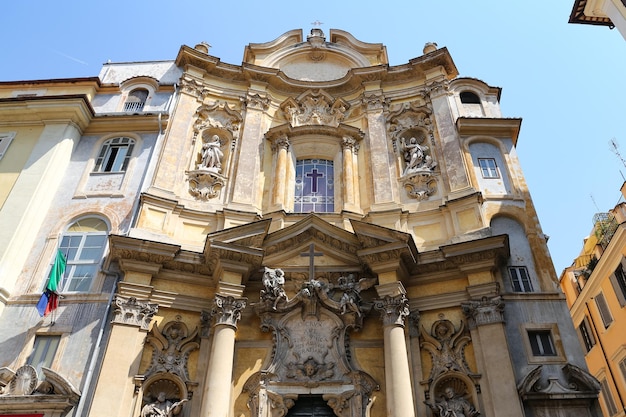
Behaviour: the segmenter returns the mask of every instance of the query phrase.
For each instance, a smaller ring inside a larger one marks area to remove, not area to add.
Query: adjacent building
[[[0,413],[84,416],[371,416],[565,416],[599,416],[597,381],[588,371],[515,150],[522,119],[503,117],[499,106],[501,90],[474,78],[460,77],[448,50],[429,42],[421,55],[400,66],[389,65],[385,45],[362,42],[346,31],[314,29],[307,35],[294,29],[269,42],[248,44],[241,65],[228,64],[210,55],[208,45],[182,46],[174,62],[105,64],[87,103],[93,111],[68,157],[68,164],[28,248],[0,318],[1,380]],[[38,318],[35,306],[57,248],[71,258],[55,320]],[[38,408],[43,398],[66,390],[67,407],[51,411]],[[52,359],[40,368],[52,391],[29,368],[38,354]],[[44,356],[38,344],[46,337],[57,349]]]
[[[605,416],[624,415],[626,408],[626,337],[623,330],[626,323],[626,261],[624,257],[626,253],[626,203],[621,202],[607,213],[599,213],[594,216],[594,226],[590,234],[585,240],[580,254],[571,265],[561,273],[560,284],[566,296],[574,324],[577,328],[581,344],[586,352],[586,361],[590,371],[600,382],[602,386],[601,404]],[[626,193],[626,183],[621,191]]]
[[[119,274],[107,270],[105,259],[109,234],[128,232],[138,205],[139,193],[150,174],[150,162],[163,139],[180,72],[171,62],[106,64],[100,76],[93,78],[0,83],[0,134],[3,148],[0,170],[3,190],[0,222],[2,229],[1,273],[2,311],[0,318],[0,393],[0,413],[62,415],[71,410],[83,410],[85,397],[79,394],[89,389],[100,346],[106,341],[107,314]],[[43,319],[34,307],[41,295],[56,254],[60,250],[68,262],[60,290],[59,308]]]
[[[575,0],[571,14],[570,13],[569,23],[607,26],[612,29],[616,27],[621,34],[626,40],[626,3],[622,0]]]

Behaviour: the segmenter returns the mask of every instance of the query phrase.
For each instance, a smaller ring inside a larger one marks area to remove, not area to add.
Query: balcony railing
[[[127,112],[139,112],[143,111],[143,108],[145,103],[143,102],[126,102],[124,105],[124,111]]]

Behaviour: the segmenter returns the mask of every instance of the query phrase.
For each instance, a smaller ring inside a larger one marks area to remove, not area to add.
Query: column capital
[[[478,326],[495,323],[504,323],[504,318],[503,314],[504,308],[504,304],[502,301],[500,295],[495,297],[484,297],[480,300],[473,300],[462,304],[461,306],[464,313],[468,320],[469,328],[475,328]]]
[[[158,304],[150,303],[147,301],[140,301],[133,297],[126,297],[118,294],[115,298],[114,305],[114,315],[112,323],[117,324],[123,324],[133,326],[138,326],[142,330],[148,331],[152,317],[158,312]]]
[[[404,320],[410,313],[408,300],[404,294],[400,294],[395,296],[385,296],[384,298],[375,300],[374,305],[375,309],[381,312],[381,316],[384,326],[404,326]]]
[[[274,152],[279,151],[283,149],[285,150],[289,150],[290,142],[288,137],[286,134],[282,134],[284,135],[281,135],[272,142],[272,149]]]
[[[241,311],[247,306],[247,298],[235,298],[231,296],[227,296],[216,294],[212,311],[212,315],[215,319],[215,326],[222,324],[237,328],[237,323],[241,317]]]

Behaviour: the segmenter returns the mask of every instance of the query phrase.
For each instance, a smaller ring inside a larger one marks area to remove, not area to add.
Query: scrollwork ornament
[[[389,296],[382,299],[375,300],[374,306],[376,310],[380,311],[384,326],[394,325],[399,326],[404,326],[404,320],[410,313],[408,300],[404,294],[401,294],[393,297]]]

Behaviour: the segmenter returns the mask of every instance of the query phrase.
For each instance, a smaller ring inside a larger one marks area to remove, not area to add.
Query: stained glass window
[[[294,212],[306,213],[309,212],[334,212],[334,180],[333,161],[318,159],[304,159],[296,161],[295,192]]]

